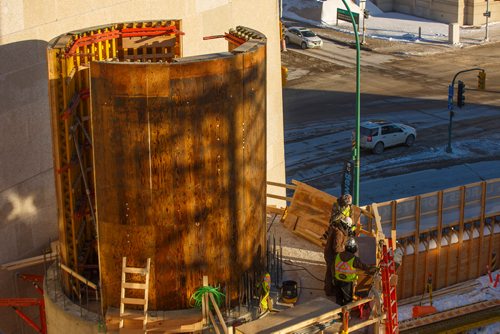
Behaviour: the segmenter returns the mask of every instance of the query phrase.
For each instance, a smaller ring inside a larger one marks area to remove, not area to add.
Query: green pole
[[[354,17],[346,1],[347,0],[342,0],[342,1],[350,15],[352,24],[353,26],[356,44],[356,130],[356,134],[355,145],[352,151],[352,158],[354,162],[354,178],[353,201],[353,205],[359,205],[359,189],[360,167],[360,101],[360,47],[358,31]]]

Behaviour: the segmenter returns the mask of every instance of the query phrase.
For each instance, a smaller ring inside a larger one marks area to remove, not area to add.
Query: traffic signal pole
[[[346,1],[347,0],[342,0],[349,14],[353,28],[355,37],[356,47],[356,125],[355,144],[352,150],[352,159],[354,162],[354,176],[353,195],[352,193],[353,200],[353,204],[357,206],[359,205],[359,190],[360,168],[360,47],[358,30],[355,22],[354,17]]]
[[[458,76],[459,75],[466,72],[476,71],[480,71],[484,73],[484,69],[480,68],[473,68],[471,69],[463,70],[456,73],[453,78],[448,88],[448,105],[449,115],[448,138],[448,144],[446,150],[447,153],[452,153],[451,139],[452,135],[452,119],[454,115],[454,106],[453,102],[454,90],[455,81]],[[458,103],[463,106],[463,101],[458,101],[461,97],[457,97],[457,105]],[[461,89],[463,94],[464,84]]]

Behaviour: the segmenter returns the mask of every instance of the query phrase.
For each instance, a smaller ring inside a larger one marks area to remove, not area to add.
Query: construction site
[[[31,241],[31,250],[22,250],[25,240],[8,247],[18,233],[2,227],[4,250],[1,281],[6,288],[0,296],[0,313],[6,325],[0,333],[205,333],[459,333],[500,321],[500,300],[496,298],[470,303],[442,311],[433,306],[432,298],[472,291],[478,284],[477,278],[490,275],[483,289],[500,290],[497,255],[500,251],[500,178],[419,195],[350,208],[358,258],[374,271],[357,271],[352,302],[342,305],[323,291],[326,266],[323,253],[333,207],[339,203],[338,198],[296,179],[287,185],[284,174],[281,88],[285,81],[279,58],[281,29],[277,5],[269,6],[268,25],[261,26],[233,17],[234,22],[246,23],[205,29],[190,27],[194,19],[125,20],[61,31],[42,47],[48,88],[45,101],[51,131],[44,131],[52,146],[48,183],[28,186],[52,190],[38,216],[26,215],[30,208],[28,195],[1,218],[8,222],[53,219],[52,231]],[[218,8],[226,15],[226,5],[242,16],[242,0],[210,6],[193,1],[192,5],[215,21]],[[32,235],[50,228],[29,224],[21,232]],[[11,184],[3,197],[11,199],[21,186]],[[412,309],[412,316],[399,319],[404,305]],[[195,46],[203,43],[217,43],[209,48]],[[190,41],[192,31],[199,39]]]

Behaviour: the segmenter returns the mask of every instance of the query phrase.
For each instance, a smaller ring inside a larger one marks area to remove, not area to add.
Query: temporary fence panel
[[[500,251],[500,178],[467,185],[377,204],[384,233],[389,236],[391,229],[396,229],[398,238],[398,247],[403,251],[403,262],[399,271],[398,297],[401,299],[423,294],[430,276],[434,290],[475,278],[486,273],[486,266],[497,267],[496,256]]]

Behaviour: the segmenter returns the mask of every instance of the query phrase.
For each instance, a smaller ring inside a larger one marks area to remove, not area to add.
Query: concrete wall
[[[456,22],[460,22],[460,15],[464,12],[459,10],[461,7],[460,2],[463,7],[463,0],[459,0],[457,5],[457,0],[394,0],[392,10],[398,12],[407,14],[426,18],[440,22],[449,23]]]
[[[182,19],[184,35],[183,55],[187,56],[227,50],[227,42],[222,39],[203,41],[202,36],[220,34],[237,25],[244,25],[262,32],[268,37],[267,120],[267,179],[278,182],[285,182],[282,105],[278,16],[278,2],[263,0],[91,0],[0,0],[0,7],[0,136],[0,264],[39,254],[41,249],[58,237],[56,218],[56,207],[52,161],[50,117],[48,97],[47,67],[45,53],[47,42],[60,34],[77,29],[115,22],[158,19]],[[0,274],[0,299],[12,290],[12,283]],[[0,331],[6,331],[5,326],[3,320],[0,324]],[[19,333],[19,329],[5,333]]]
[[[483,14],[486,10],[486,1],[482,0],[374,0],[374,2],[383,12],[394,11],[412,15],[446,23],[458,23],[461,25],[472,25],[477,26],[484,25],[486,21]],[[489,10],[491,14],[489,22],[496,22],[500,21],[500,1],[490,0],[489,5]]]
[[[389,12],[393,11],[394,0],[375,0],[373,1],[379,9],[385,12]]]
[[[465,2],[464,13],[464,25],[471,25],[478,26],[486,24],[486,17],[483,16],[483,13],[486,12],[486,1],[480,0],[470,0]],[[490,0],[488,9],[491,13],[491,17],[489,19],[489,23],[494,22],[500,21],[500,1]]]
[[[98,314],[90,312],[76,304],[65,296],[57,279],[57,268],[55,263],[48,269],[44,282],[44,296],[47,325],[47,334],[67,333],[70,332],[73,334],[95,334],[104,332],[103,324],[99,327]]]

